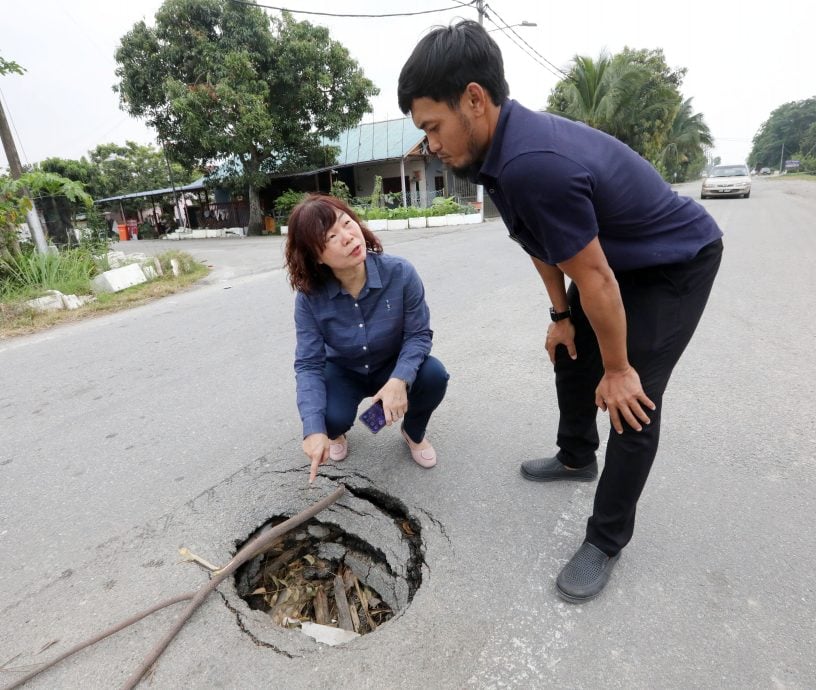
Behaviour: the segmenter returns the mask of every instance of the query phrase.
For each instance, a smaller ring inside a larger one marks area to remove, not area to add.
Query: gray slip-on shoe
[[[595,546],[588,542],[584,542],[568,563],[564,567],[559,574],[556,581],[556,588],[559,595],[568,602],[575,603],[582,603],[592,599],[602,592],[608,581],[613,568],[620,556],[620,552],[614,556],[610,557]]]
[[[523,477],[528,480],[541,482],[552,481],[592,481],[598,477],[598,468],[597,461],[593,461],[590,465],[581,468],[569,469],[559,461],[557,457],[553,457],[526,461],[521,464],[520,470]]]

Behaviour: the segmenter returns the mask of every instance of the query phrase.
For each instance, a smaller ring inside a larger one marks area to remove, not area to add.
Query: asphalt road
[[[292,297],[282,270],[281,237],[173,242],[214,268],[204,285],[152,304],[0,344],[0,685],[19,676],[7,668],[33,665],[166,596],[195,588],[206,579],[196,566],[178,563],[177,548],[183,544],[215,561],[229,559],[236,543],[271,516],[324,495],[344,476],[361,478],[402,503],[421,520],[427,538],[423,584],[405,613],[375,633],[345,646],[283,655],[244,632],[228,595],[211,599],[164,654],[149,681],[154,687],[557,688],[816,688],[816,534],[813,529],[816,464],[814,278],[816,183],[759,178],[749,199],[703,201],[725,230],[726,255],[708,310],[666,393],[661,450],[640,504],[636,531],[602,597],[581,607],[564,604],[554,593],[554,578],[581,541],[595,484],[548,486],[526,482],[517,474],[519,461],[552,452],[557,417],[551,370],[543,348],[549,302],[528,260],[496,222],[458,228],[381,233],[386,250],[409,257],[424,279],[435,332],[434,352],[451,371],[449,393],[428,429],[441,461],[432,472],[415,467],[393,428],[374,436],[353,428],[350,458],[311,492],[302,490],[308,475],[294,399]],[[173,614],[165,611],[87,650],[30,682],[30,687],[106,687],[122,684],[169,625]],[[127,243],[126,251],[160,252],[168,242]],[[697,182],[679,191],[699,196]]]

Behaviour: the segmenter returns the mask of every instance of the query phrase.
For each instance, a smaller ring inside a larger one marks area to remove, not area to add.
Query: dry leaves
[[[276,625],[289,627],[308,621],[361,634],[370,633],[393,616],[393,612],[371,588],[367,587],[343,561],[319,557],[320,545],[331,541],[335,535],[329,530],[312,529],[302,530],[282,536],[262,557],[262,561],[248,573],[239,589],[243,588],[252,607],[265,610]]]

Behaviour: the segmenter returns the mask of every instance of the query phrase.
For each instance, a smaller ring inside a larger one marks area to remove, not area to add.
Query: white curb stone
[[[97,293],[102,292],[118,292],[135,285],[147,282],[147,277],[139,264],[129,264],[124,266],[106,271],[92,280],[91,283],[93,291]]]

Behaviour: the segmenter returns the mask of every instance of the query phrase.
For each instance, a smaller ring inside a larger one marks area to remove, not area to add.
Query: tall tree
[[[172,179],[168,170],[168,162],[163,153],[151,145],[142,145],[128,140],[123,146],[114,143],[100,144],[79,160],[50,157],[37,164],[36,169],[57,174],[82,184],[88,194],[96,200],[119,195],[184,185],[203,174],[201,170],[191,170],[175,162],[170,163]],[[142,199],[123,200],[122,205],[127,212],[135,212],[142,204]]]
[[[618,116],[613,124],[616,129],[612,133],[654,163],[665,145],[665,140],[682,102],[680,90],[687,69],[671,69],[666,62],[662,49],[648,50],[634,50],[627,47],[613,58],[613,75],[620,71],[625,77],[618,88],[620,92]]]
[[[786,159],[799,154],[808,156],[807,148],[803,151],[802,141],[807,137],[809,130],[816,122],[816,97],[784,104],[775,109],[761,126],[753,140],[753,146],[748,160],[750,165],[756,167],[778,167],[784,149]]]
[[[666,138],[665,145],[661,153],[658,167],[670,181],[681,182],[698,177],[705,165],[705,149],[713,145],[713,139],[701,113],[693,113],[691,98],[684,101],[675,116]]]
[[[602,54],[595,60],[589,57],[576,55],[573,59],[573,64],[568,77],[556,84],[548,100],[548,110],[585,123],[595,128],[604,130],[614,115],[617,108],[616,100],[615,85],[610,77],[611,58],[607,54]]]
[[[180,186],[187,184],[204,173],[191,164],[184,165],[171,161],[171,171],[168,171],[168,162],[163,152],[150,145],[143,145],[127,140],[124,146],[111,143],[98,145],[87,154],[93,169],[90,192],[95,198],[102,198],[141,191],[171,187],[171,172],[173,183]]]
[[[666,63],[662,50],[634,50],[626,47],[621,53],[611,56],[602,53],[596,60],[585,56],[575,56],[569,76],[557,84],[548,98],[548,110],[588,124],[618,138],[653,163],[657,163],[682,100],[679,89],[686,69],[672,69]]]
[[[336,152],[321,145],[321,136],[335,137],[345,128],[355,125],[370,108],[368,98],[378,92],[343,46],[331,38],[326,28],[296,21],[287,13],[271,19],[257,6],[225,0],[166,0],[156,15],[155,28],[140,22],[123,38],[116,53],[118,84],[122,107],[132,115],[147,119],[176,161],[195,161],[201,166],[229,161],[228,167],[248,189],[251,233],[261,232],[262,220],[258,192],[270,172],[284,172],[308,166],[332,165]]]

